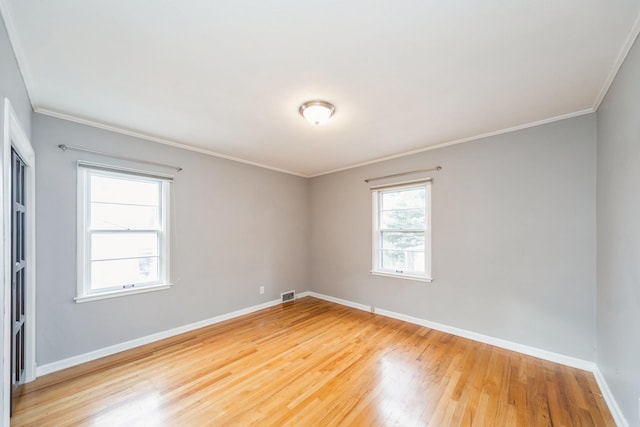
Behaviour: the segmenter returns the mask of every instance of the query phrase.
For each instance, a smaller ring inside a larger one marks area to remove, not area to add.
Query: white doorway
[[[5,98],[4,107],[4,129],[2,149],[2,211],[1,215],[2,229],[1,249],[3,289],[0,293],[0,305],[3,309],[3,325],[0,335],[3,343],[2,360],[2,386],[0,394],[2,398],[2,425],[8,425],[11,406],[11,396],[14,385],[34,380],[36,372],[35,353],[35,212],[35,154],[30,142],[13,109],[9,100]],[[16,289],[16,279],[20,286]]]

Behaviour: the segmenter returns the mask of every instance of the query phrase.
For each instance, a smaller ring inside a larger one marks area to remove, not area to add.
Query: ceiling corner
[[[32,89],[35,85],[35,81],[32,74],[29,69],[25,53],[14,23],[11,5],[9,0],[0,0],[0,14],[5,25],[11,46],[24,82],[26,91],[33,109],[35,109],[37,105],[37,101],[34,97],[35,90]]]
[[[608,91],[620,69],[640,33],[640,13],[636,18],[636,19],[628,35],[620,49],[607,77],[604,82],[603,85],[594,101],[593,106],[594,111],[598,110]]]
[[[185,143],[151,135],[119,126],[101,122],[61,112],[56,110],[38,107],[34,107],[34,112],[59,119],[108,131],[148,141],[170,146],[189,151],[195,152],[206,155],[225,159],[240,163],[247,164],[261,168],[304,178],[311,178],[308,174],[298,172],[244,159],[237,157],[224,154],[211,150]]]

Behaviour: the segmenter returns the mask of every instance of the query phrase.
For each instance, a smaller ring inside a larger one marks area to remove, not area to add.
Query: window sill
[[[403,274],[395,274],[386,272],[374,271],[369,271],[373,275],[402,279],[407,280],[426,282],[431,282],[434,280],[429,277],[415,276]]]
[[[75,303],[82,303],[99,300],[119,297],[142,293],[164,290],[169,288],[173,285],[170,283],[166,284],[162,284],[154,285],[143,287],[136,289],[129,289],[106,292],[98,294],[91,294],[74,297]]]

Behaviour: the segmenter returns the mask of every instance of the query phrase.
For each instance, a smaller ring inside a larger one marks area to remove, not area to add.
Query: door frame
[[[3,323],[0,332],[0,336],[3,348],[2,355],[2,386],[0,390],[0,395],[2,399],[2,425],[9,425],[11,374],[11,274],[12,270],[11,261],[11,191],[12,187],[11,158],[11,152],[12,148],[18,153],[26,165],[25,174],[27,212],[26,217],[26,257],[27,261],[26,274],[26,305],[25,370],[26,382],[33,381],[36,377],[35,338],[36,324],[36,315],[35,308],[36,273],[35,262],[36,258],[35,237],[35,154],[30,142],[13,109],[9,99],[4,98],[4,129],[1,156],[2,172],[0,178],[2,185],[2,204],[3,208],[0,214],[0,222],[2,222],[2,244],[0,248],[2,283],[3,289],[0,293],[0,305],[3,310]]]

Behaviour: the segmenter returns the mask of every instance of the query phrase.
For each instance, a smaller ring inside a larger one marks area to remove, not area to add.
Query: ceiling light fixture
[[[326,101],[318,100],[311,100],[304,103],[300,105],[299,110],[300,114],[306,119],[310,122],[318,125],[325,122],[333,115],[335,108],[332,104]]]

